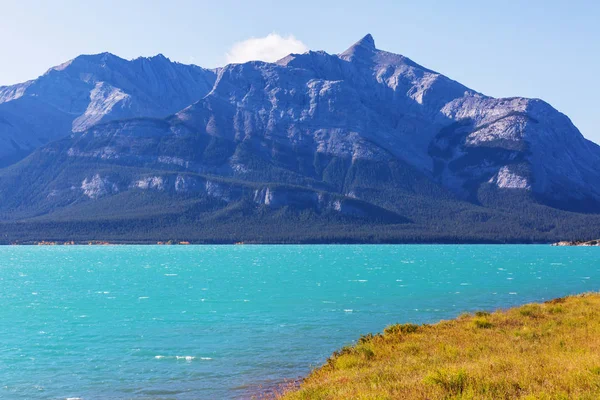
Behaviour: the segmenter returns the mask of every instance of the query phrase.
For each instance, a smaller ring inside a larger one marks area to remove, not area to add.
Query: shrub
[[[419,354],[421,351],[421,349],[419,345],[411,343],[410,343],[406,345],[402,347],[401,346],[401,351],[405,353],[413,356]]]
[[[419,326],[415,324],[408,323],[406,324],[396,324],[389,326],[384,329],[384,333],[389,335],[406,334],[417,332],[419,328]]]
[[[372,340],[381,336],[382,335],[378,334],[373,335],[372,333],[368,333],[370,334],[361,335],[357,342],[359,343],[357,344],[365,344],[371,342]]]
[[[548,309],[548,313],[552,314],[556,314],[561,313],[565,310],[560,306],[555,306],[553,307],[549,307]]]
[[[441,387],[448,395],[453,396],[460,395],[466,388],[468,381],[467,372],[461,369],[457,371],[436,370],[435,373],[428,375],[425,379],[426,383]]]
[[[371,349],[367,347],[359,347],[357,350],[358,354],[362,356],[364,358],[368,360],[372,359],[375,355],[374,351]]]
[[[542,313],[542,310],[539,304],[529,304],[519,308],[519,313],[523,316],[525,316],[535,318],[540,317]]]
[[[473,322],[476,327],[482,329],[489,329],[493,327],[493,324],[487,320],[485,319],[475,319]]]

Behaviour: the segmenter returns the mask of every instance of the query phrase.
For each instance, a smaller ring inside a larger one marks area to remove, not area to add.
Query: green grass
[[[541,304],[531,304],[503,311],[468,314],[432,325],[391,325],[381,334],[362,336],[354,346],[347,347],[335,353],[325,365],[313,371],[299,387],[292,387],[277,396],[283,400],[331,399],[434,399],[457,400],[503,399],[544,400],[572,399],[591,400],[600,398],[600,294],[584,294],[555,300]]]

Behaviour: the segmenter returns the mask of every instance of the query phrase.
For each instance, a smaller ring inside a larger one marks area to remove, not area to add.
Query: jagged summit
[[[90,65],[102,65],[106,66],[106,63],[121,62],[127,63],[128,61],[110,52],[100,52],[102,53],[86,54],[82,54],[61,64],[54,66],[47,70],[44,75],[55,73],[57,71],[64,71],[72,67],[81,68],[81,67],[85,68]]]
[[[350,47],[344,52],[339,54],[340,58],[350,61],[357,58],[370,58],[377,50],[375,46],[375,42],[371,34],[368,34],[365,36]]]
[[[126,61],[126,60],[112,53],[108,52],[102,52],[100,53],[79,55],[72,60],[71,61],[85,60],[87,62],[103,62],[116,60],[119,61]]]
[[[133,59],[132,61],[148,61],[167,62],[171,62],[171,60],[163,54],[162,53],[158,53],[158,54],[151,56],[141,56]]]
[[[361,39],[353,45],[353,47],[358,46],[371,49],[376,49],[375,42],[373,37],[371,34],[367,34]]]

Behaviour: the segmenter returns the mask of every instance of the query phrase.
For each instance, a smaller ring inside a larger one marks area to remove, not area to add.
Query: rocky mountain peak
[[[375,42],[371,34],[368,34],[365,36],[350,47],[347,50],[340,54],[340,58],[348,60],[359,58],[370,58],[377,50],[375,46]]]
[[[375,48],[376,50],[375,42],[373,37],[371,34],[367,34],[361,39],[352,46],[358,46],[374,50]]]

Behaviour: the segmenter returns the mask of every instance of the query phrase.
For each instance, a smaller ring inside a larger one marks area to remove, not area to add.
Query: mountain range
[[[274,63],[254,61],[211,70],[172,62],[162,55],[128,61],[108,53],[82,56],[52,69],[34,81],[0,88],[0,219],[4,242],[47,240],[150,242],[169,239],[211,243],[248,242],[544,242],[566,239],[592,239],[600,234],[600,148],[583,136],[567,117],[539,98],[491,98],[402,56],[377,49],[369,34],[342,53],[333,55],[322,51],[290,55]]]

